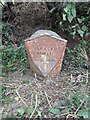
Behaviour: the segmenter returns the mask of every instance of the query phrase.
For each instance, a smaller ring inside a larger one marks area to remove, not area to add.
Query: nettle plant
[[[76,3],[74,2],[68,2],[65,8],[64,7],[63,18],[64,23],[66,21],[68,21],[70,24],[67,29],[67,31],[74,37],[72,38],[76,37],[74,36],[78,34],[81,38],[82,40],[85,36],[86,35],[89,33],[89,28],[88,28],[90,25],[89,19],[90,17],[89,15],[90,11],[90,7],[89,10],[87,6],[86,11],[86,16],[80,15],[77,14]]]

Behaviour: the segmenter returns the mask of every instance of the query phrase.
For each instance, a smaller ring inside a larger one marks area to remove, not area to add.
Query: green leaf
[[[4,86],[0,85],[0,100],[2,97],[2,91],[3,87]]]
[[[63,14],[63,20],[66,21],[66,14]]]
[[[70,33],[73,37],[74,40],[76,33],[76,31]]]
[[[73,19],[73,17],[69,11],[68,14],[68,20],[71,24],[71,22]]]
[[[23,84],[28,84],[29,82],[29,80],[23,80]]]
[[[21,107],[22,108],[18,108],[17,110],[18,112],[22,117],[23,113],[24,115],[25,109]]]
[[[67,13],[68,11],[67,7],[63,9],[65,10],[64,11]]]
[[[56,115],[60,114],[60,110],[55,108],[51,108],[49,111],[54,114]]]
[[[69,33],[74,36],[75,36],[76,32],[76,31]]]
[[[76,9],[74,8],[72,8],[72,13],[73,17],[76,17]]]
[[[38,116],[42,117],[41,111],[37,111],[38,115]]]
[[[27,108],[26,112],[29,116],[33,111],[33,108]]]
[[[19,97],[17,97],[13,98],[17,101],[19,101]]]
[[[2,30],[2,24],[0,24],[0,30]]]
[[[86,18],[83,16],[81,16],[82,21],[84,21]]]
[[[0,83],[0,93],[2,93],[2,85]]]
[[[82,19],[78,18],[77,19],[79,23],[82,23]]]
[[[84,33],[82,30],[78,30],[79,35],[82,37],[83,37]]]
[[[79,110],[78,113],[79,116],[83,116],[84,118],[88,118],[90,113],[90,110],[86,109],[81,109],[83,110]]]
[[[59,22],[59,25],[62,25],[62,22]]]
[[[73,28],[77,27],[76,26],[75,24],[74,26],[70,26]]]
[[[87,26],[83,25],[82,28],[83,31],[87,31],[88,30]]]
[[[66,7],[68,12],[69,9],[70,11],[72,7],[71,3],[68,3]]]

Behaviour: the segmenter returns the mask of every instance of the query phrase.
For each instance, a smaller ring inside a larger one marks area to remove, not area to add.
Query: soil
[[[21,107],[26,109],[27,108],[35,108],[35,104],[36,100],[35,98],[36,94],[38,98],[38,102],[37,111],[38,109],[41,113],[41,116],[45,118],[48,118],[55,117],[55,116],[48,111],[52,108],[56,108],[60,109],[61,113],[61,114],[56,117],[65,117],[68,114],[64,115],[63,116],[64,111],[68,108],[68,104],[67,106],[66,101],[73,97],[77,92],[84,92],[85,90],[86,89],[84,83],[85,85],[86,78],[85,80],[86,75],[86,71],[83,69],[74,68],[69,66],[68,69],[62,68],[60,75],[53,78],[41,79],[37,79],[37,76],[33,77],[30,73],[31,73],[30,70],[24,75],[19,71],[8,73],[8,74],[3,80],[3,85],[6,87],[5,96],[8,96],[6,104],[4,101],[3,106],[3,116],[4,118],[7,112],[8,116],[18,116],[17,113],[17,109]],[[32,116],[35,117],[36,117],[36,113]],[[23,82],[26,80],[28,83]],[[9,102],[8,100],[9,97]],[[25,116],[26,118],[26,115]]]

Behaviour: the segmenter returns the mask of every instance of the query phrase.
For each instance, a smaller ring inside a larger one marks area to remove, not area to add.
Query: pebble
[[[49,85],[54,82],[51,80],[46,80],[46,85]]]

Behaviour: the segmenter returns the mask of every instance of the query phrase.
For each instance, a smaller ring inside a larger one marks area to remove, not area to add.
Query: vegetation
[[[3,117],[6,118],[11,117],[8,115],[12,115],[12,113],[8,114],[9,110],[4,108],[8,106],[12,103],[14,104],[19,103],[21,103],[15,109],[14,113],[13,114],[14,117],[29,118],[35,117],[35,118],[39,117],[41,118],[42,116],[47,118],[49,116],[50,117],[55,117],[78,118],[88,118],[90,113],[89,103],[90,99],[90,96],[88,95],[89,89],[89,84],[88,82],[90,78],[90,72],[89,74],[90,64],[89,60],[90,54],[90,38],[89,36],[87,41],[86,37],[89,35],[90,36],[89,32],[90,26],[90,8],[87,7],[85,2],[85,9],[79,8],[78,10],[78,6],[77,4],[72,2],[69,2],[63,5],[62,15],[59,8],[60,8],[59,4],[57,7],[57,3],[47,3],[53,6],[53,11],[50,10],[52,16],[54,11],[56,16],[58,13],[58,17],[55,22],[54,20],[56,26],[54,27],[49,25],[48,28],[52,30],[57,31],[61,29],[62,31],[64,30],[67,36],[67,38],[70,33],[72,35],[72,39],[74,39],[78,36],[78,44],[74,47],[73,48],[67,47],[66,49],[66,53],[64,61],[64,67],[71,67],[71,71],[74,67],[75,68],[73,72],[74,73],[76,73],[76,69],[80,70],[83,72],[78,74],[76,77],[70,73],[69,74],[71,75],[67,76],[67,81],[64,82],[67,86],[63,91],[62,93],[64,98],[64,100],[60,101],[62,105],[58,107],[54,107],[52,103],[53,100],[47,92],[43,91],[43,95],[45,102],[46,100],[44,108],[49,114],[47,117],[44,113],[43,109],[40,104],[42,104],[39,102],[43,102],[42,97],[41,91],[36,91],[35,94],[34,94],[29,91],[24,94],[26,94],[31,97],[27,103],[27,99],[23,98],[26,96],[21,96],[20,89],[24,86],[30,85],[30,80],[26,79],[22,80],[22,81],[18,87],[18,83],[16,84],[11,81],[10,85],[8,81],[9,78],[7,78],[9,73],[14,73],[14,72],[19,70],[19,74],[22,74],[23,77],[28,72],[29,64],[26,51],[23,42],[19,42],[19,44],[16,44],[14,40],[10,37],[12,33],[12,29],[9,25],[7,20],[7,23],[3,22],[0,28],[2,29],[2,47],[1,45],[2,53],[2,65],[1,63],[2,71],[3,83],[1,84],[0,82],[0,94],[2,91],[2,97],[1,95],[0,100],[4,106],[2,110],[3,112]],[[37,81],[37,77],[33,78]],[[4,15],[1,17],[7,17]],[[5,12],[6,11],[3,11],[3,15]],[[60,26],[57,28],[58,24]],[[63,75],[62,80],[64,77]],[[16,6],[18,6],[17,3]]]

